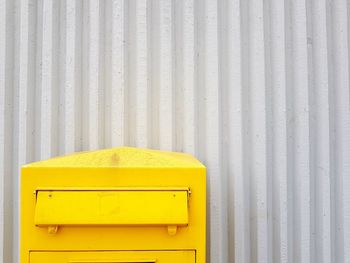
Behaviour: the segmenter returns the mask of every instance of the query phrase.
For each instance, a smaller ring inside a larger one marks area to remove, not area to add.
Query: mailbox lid
[[[41,263],[45,262],[56,263],[180,263],[195,263],[195,250],[189,250],[187,251],[120,251],[98,252],[30,252],[30,263]]]
[[[180,168],[205,168],[203,164],[199,162],[196,158],[188,154],[176,152],[169,152],[156,150],[125,147],[121,147],[117,148],[107,149],[102,150],[76,153],[69,155],[53,158],[25,165],[21,168],[65,168],[63,167],[80,168],[84,167],[93,168],[104,168],[108,167],[115,168],[169,168],[173,169]]]
[[[38,190],[35,209],[35,216],[34,221],[37,226],[60,225],[180,225],[188,225],[188,203],[189,189],[135,189],[77,190]]]

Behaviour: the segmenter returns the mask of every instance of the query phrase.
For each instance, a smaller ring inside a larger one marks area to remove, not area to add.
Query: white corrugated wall
[[[0,0],[0,263],[18,263],[19,168],[22,164],[71,152],[127,145],[192,153],[208,166],[208,263],[288,262],[293,263],[350,263],[350,90],[349,86],[350,4],[347,0],[61,0]]]

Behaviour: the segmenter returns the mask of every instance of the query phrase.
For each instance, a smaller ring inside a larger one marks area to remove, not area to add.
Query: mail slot
[[[89,152],[82,152],[29,164],[22,166],[21,187],[21,263],[94,263],[98,262],[119,263],[142,263],[150,262],[165,263],[179,262],[188,263],[205,263],[206,230],[206,188],[205,167],[196,159],[189,154],[123,147]]]
[[[37,191],[35,214],[35,225],[39,226],[82,225],[163,225],[168,226],[172,225],[181,226],[188,224],[188,190],[137,190],[136,188],[128,190],[61,190],[41,190]]]

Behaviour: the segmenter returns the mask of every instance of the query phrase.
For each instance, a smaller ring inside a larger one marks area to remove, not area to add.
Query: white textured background
[[[349,80],[350,2],[346,0],[187,0],[0,0],[0,263],[18,263],[18,223],[19,165],[75,151],[126,145],[190,152],[194,154],[208,166],[209,190],[208,263],[288,262],[293,263],[350,263],[350,97]]]

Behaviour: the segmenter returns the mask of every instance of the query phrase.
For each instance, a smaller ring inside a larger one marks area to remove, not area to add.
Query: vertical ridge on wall
[[[349,203],[350,197],[349,189],[350,185],[349,179],[350,169],[350,124],[349,67],[349,49],[347,24],[348,16],[348,11],[345,1],[338,0],[333,2],[332,10],[332,38],[331,36],[333,54],[332,59],[332,75],[333,87],[332,91],[333,101],[333,116],[334,120],[333,135],[333,155],[334,166],[333,168],[335,184],[335,230],[335,260],[339,262],[346,262],[350,260],[350,238],[348,234],[350,230],[350,207]]]
[[[291,76],[293,80],[290,87],[291,91],[291,112],[293,128],[291,128],[292,137],[293,167],[293,197],[294,243],[293,252],[294,261],[301,262],[310,262],[311,258],[311,242],[310,219],[310,169],[309,114],[308,60],[307,43],[307,35],[306,10],[305,1],[301,0],[289,1],[291,34],[292,43],[291,50]]]
[[[2,0],[2,5],[0,23],[1,30],[0,43],[1,60],[0,65],[1,99],[0,109],[2,113],[0,130],[1,132],[0,138],[4,138],[1,141],[1,162],[2,174],[1,178],[3,186],[1,190],[2,200],[2,219],[3,231],[1,253],[1,260],[5,262],[10,262],[16,259],[14,251],[17,250],[18,240],[16,236],[18,232],[15,221],[17,209],[15,206],[18,201],[13,199],[15,196],[12,190],[18,188],[14,184],[17,171],[13,169],[15,156],[15,150],[13,146],[15,138],[14,134],[15,120],[14,122],[15,104],[15,94],[14,90],[15,84],[15,73],[13,72],[15,67],[15,47],[15,22],[17,17],[14,14],[16,4],[12,1]]]
[[[14,60],[17,64],[16,69],[17,73],[16,82],[14,86],[14,90],[18,105],[15,106],[17,110],[15,113],[18,119],[18,123],[14,127],[14,141],[13,146],[16,150],[17,156],[14,156],[13,169],[16,174],[13,178],[13,204],[14,208],[12,221],[17,225],[19,224],[19,187],[20,180],[19,167],[24,164],[30,162],[34,159],[34,137],[33,133],[34,125],[34,96],[35,86],[34,88],[35,75],[34,42],[35,29],[33,27],[35,16],[36,6],[34,2],[30,0],[23,0],[18,2],[21,6],[20,12],[18,12],[19,20],[17,24],[16,39],[15,43],[19,45],[15,47],[17,56]],[[19,232],[17,227],[13,232],[14,241],[13,244],[14,251],[19,250]],[[13,262],[18,261],[18,254],[13,252]]]
[[[135,24],[134,39],[133,39],[135,47],[135,57],[130,70],[135,72],[133,76],[135,78],[134,83],[134,94],[135,98],[131,98],[130,104],[134,104],[135,123],[133,124],[135,129],[135,138],[134,145],[138,147],[147,147],[149,144],[149,133],[150,129],[149,110],[148,111],[149,99],[148,78],[147,74],[149,65],[149,59],[147,45],[148,41],[147,40],[149,17],[148,11],[147,0],[137,0],[134,7]]]
[[[314,229],[315,233],[315,241],[314,248],[315,252],[314,259],[317,262],[331,262],[331,250],[332,246],[331,241],[331,192],[330,161],[329,157],[330,147],[330,131],[329,127],[330,123],[329,104],[329,81],[327,41],[327,5],[326,1],[312,1],[308,11],[313,10],[310,20],[312,33],[308,34],[308,39],[312,38],[312,43],[308,43],[309,47],[311,44],[312,52],[311,57],[313,70],[312,71],[312,82],[309,89],[312,96],[310,114],[314,117],[309,121],[312,128],[310,136],[312,140],[310,143],[313,157],[311,169],[313,175],[315,192],[314,199],[314,205],[315,215],[313,219],[315,223]],[[322,251],[322,253],[317,253],[317,251]]]
[[[100,13],[102,9],[103,2],[99,1],[92,0],[88,2],[89,6],[89,17],[88,15],[89,22],[88,41],[89,45],[88,50],[88,83],[87,83],[89,92],[88,93],[88,127],[89,149],[94,150],[100,148],[102,143],[102,127],[103,120],[101,120],[101,102],[102,86],[101,88],[100,84],[102,72],[101,71],[101,56],[100,52],[102,43],[101,35],[100,31],[102,31],[100,20]]]
[[[195,47],[194,43],[195,31],[195,19],[194,0],[189,0],[187,1],[182,1],[182,32],[181,39],[182,55],[180,61],[182,61],[181,70],[182,68],[182,99],[183,103],[182,108],[183,122],[180,124],[183,130],[183,143],[182,141],[183,151],[194,154],[196,149],[196,130],[195,132],[196,122],[195,118],[196,110],[196,103],[195,82],[194,78],[195,74]]]
[[[78,147],[78,137],[79,129],[77,124],[79,120],[78,114],[80,109],[79,104],[79,90],[80,86],[78,77],[79,77],[77,68],[78,66],[78,57],[79,51],[78,47],[79,39],[78,41],[79,35],[78,31],[81,30],[78,26],[78,20],[79,8],[81,8],[78,1],[73,1],[67,0],[65,4],[66,8],[65,13],[65,55],[63,64],[64,66],[64,80],[62,80],[64,84],[64,115],[62,125],[64,129],[64,137],[63,141],[65,153],[74,152]]]
[[[182,151],[193,154],[206,165],[208,177],[208,220],[207,261],[212,263],[301,262],[345,263],[350,260],[350,133],[349,45],[350,33],[349,3],[344,0],[268,0],[264,1],[226,0],[222,1],[208,0],[108,0],[104,1],[0,0],[0,263],[18,263],[20,166],[25,163],[76,151],[97,149],[124,145]]]
[[[33,60],[31,59],[30,40],[30,33],[33,34],[30,27],[29,20],[29,6],[30,2],[27,0],[21,3],[20,22],[19,57],[19,94],[18,92],[19,102],[18,118],[19,122],[18,147],[20,151],[18,153],[18,164],[24,164],[31,160],[32,157],[29,152],[32,147],[31,138],[30,133],[31,135],[33,116],[33,107],[32,100],[34,91],[32,71],[29,70],[33,67]]]
[[[34,108],[35,106],[34,113],[35,117],[34,122],[34,132],[33,130],[35,144],[34,149],[34,160],[40,159],[41,150],[41,146],[40,142],[41,138],[41,132],[40,134],[41,126],[41,81],[42,69],[41,71],[42,63],[42,37],[43,32],[42,28],[43,18],[43,0],[39,0],[36,5],[37,11],[35,21],[36,22],[33,26],[35,29],[36,34],[33,41],[35,43],[34,46],[35,73],[34,82],[35,87],[34,96]]]
[[[229,262],[250,262],[249,232],[247,231],[249,219],[246,217],[248,212],[242,212],[246,204],[244,169],[244,157],[243,140],[244,132],[242,127],[243,121],[243,111],[242,90],[243,86],[242,79],[242,41],[241,23],[242,19],[241,6],[241,1],[236,0],[234,1],[228,1],[225,10],[225,14],[227,26],[227,40],[227,54],[222,54],[227,57],[227,72],[230,72],[227,77],[227,85],[232,88],[227,89],[227,93],[224,99],[227,102],[223,105],[227,107],[227,134],[228,145],[226,146],[228,171],[227,189],[228,193],[228,210],[228,222],[229,226],[234,226],[228,228]]]
[[[173,68],[173,51],[172,47],[173,39],[173,1],[169,0],[159,0],[159,37],[160,41],[159,46],[160,50],[159,53],[159,123],[161,124],[159,127],[159,147],[166,150],[172,150],[174,147],[174,130],[173,109],[174,97],[172,76],[174,71]]]
[[[124,31],[125,27],[125,20],[127,17],[125,14],[126,7],[125,9],[126,2],[123,0],[114,0],[112,3],[112,37],[111,54],[112,58],[111,80],[111,100],[110,112],[111,128],[111,136],[110,140],[112,146],[125,145],[127,136],[126,131],[126,118],[127,114],[126,109],[126,86],[128,83],[126,82],[125,61],[125,35]]]
[[[40,136],[41,140],[40,147],[40,159],[46,159],[53,155],[57,154],[57,140],[55,128],[57,119],[56,104],[57,106],[56,96],[57,82],[57,73],[55,69],[55,63],[57,63],[57,48],[56,43],[54,43],[58,36],[56,32],[55,24],[58,22],[57,7],[58,2],[50,0],[43,0],[43,11],[42,34],[42,48],[41,59],[40,90],[41,95],[40,104]]]
[[[286,74],[286,59],[285,55],[286,51],[285,30],[285,6],[283,1],[274,0],[270,2],[270,13],[266,15],[270,16],[270,30],[269,39],[271,43],[270,48],[270,67],[271,103],[272,111],[271,122],[272,126],[271,131],[273,140],[272,145],[272,219],[273,226],[272,235],[273,251],[272,262],[288,262],[290,250],[290,243],[288,237],[288,225],[291,221],[289,217],[289,213],[287,189],[288,184],[287,151],[287,126],[286,113],[287,109]]]
[[[0,233],[0,262],[3,262],[5,257],[4,245],[5,233],[5,228],[4,224],[5,220],[5,204],[6,200],[5,195],[5,174],[7,173],[7,169],[5,165],[7,161],[6,158],[6,146],[5,142],[9,139],[4,136],[8,136],[6,130],[8,117],[6,103],[7,99],[6,78],[6,13],[6,1],[2,0],[0,3],[0,165],[1,169],[0,174]]]
[[[12,131],[12,103],[13,99],[12,95],[11,78],[9,69],[12,67],[12,51],[11,49],[13,37],[11,33],[11,26],[9,13],[11,13],[12,6],[10,1],[2,0],[0,3],[0,166],[1,170],[0,177],[0,206],[1,204],[0,218],[1,222],[0,227],[1,236],[0,243],[0,262],[12,261],[12,229],[13,231],[12,215],[11,192],[12,182],[11,178],[12,170]]]
[[[249,171],[251,179],[251,201],[250,206],[251,218],[251,245],[252,243],[251,252],[252,256],[251,260],[254,262],[270,262],[268,235],[267,187],[267,177],[266,152],[267,154],[266,141],[267,137],[266,130],[266,115],[267,111],[266,102],[265,72],[264,33],[264,13],[263,1],[258,4],[253,4],[249,1],[249,17],[250,27],[248,28],[249,50],[248,58],[249,70],[249,95],[250,117],[251,121],[249,126],[250,130],[251,142],[250,149],[251,161]]]
[[[209,226],[210,236],[216,236],[216,241],[209,243],[211,248],[209,260],[222,263],[227,261],[227,240],[226,203],[226,192],[222,182],[221,153],[221,129],[220,106],[220,99],[221,91],[219,85],[219,64],[218,19],[219,9],[217,1],[206,1],[204,5],[202,16],[203,30],[203,39],[198,40],[204,42],[201,56],[204,61],[203,70],[198,72],[198,77],[203,78],[204,82],[198,88],[203,94],[203,127],[205,131],[203,138],[206,142],[203,148],[205,152],[204,158],[208,171],[212,176],[208,178],[208,187],[209,193],[208,197],[210,198],[209,207],[211,221],[209,221]]]

